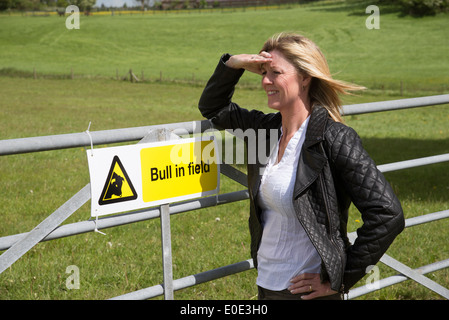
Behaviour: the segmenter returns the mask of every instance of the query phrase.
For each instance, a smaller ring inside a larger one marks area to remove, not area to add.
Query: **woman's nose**
[[[262,80],[262,84],[272,84],[272,82],[268,75],[264,74],[266,75],[263,75]]]

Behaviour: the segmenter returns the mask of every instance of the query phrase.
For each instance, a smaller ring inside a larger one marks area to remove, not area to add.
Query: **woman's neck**
[[[281,110],[282,120],[282,127],[283,135],[289,140],[301,126],[304,122],[309,116],[311,112],[311,108],[310,108],[309,104],[303,104],[295,108],[290,108],[286,110]]]
[[[282,135],[279,141],[278,155],[277,162],[278,164],[282,158],[289,141],[299,129],[301,126],[311,113],[311,109],[304,106],[300,108],[292,108],[288,110],[281,110],[282,120]]]

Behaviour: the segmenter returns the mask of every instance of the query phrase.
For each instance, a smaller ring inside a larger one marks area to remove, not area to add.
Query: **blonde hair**
[[[350,94],[349,91],[364,90],[364,87],[338,80],[332,79],[326,59],[317,45],[309,39],[301,35],[292,33],[281,33],[273,36],[265,42],[261,51],[269,52],[275,50],[280,51],[290,63],[294,65],[300,74],[309,76],[312,78],[310,83],[309,94],[312,106],[319,104],[326,108],[333,119],[339,122],[343,122],[341,115],[341,102],[339,94]]]

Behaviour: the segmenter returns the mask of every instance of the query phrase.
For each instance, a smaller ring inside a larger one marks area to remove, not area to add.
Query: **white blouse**
[[[279,143],[270,156],[261,181],[258,203],[262,210],[261,216],[263,228],[262,240],[258,252],[258,270],[257,285],[267,289],[279,291],[285,289],[291,284],[290,279],[302,273],[320,273],[321,258],[305,232],[296,215],[293,204],[293,193],[299,156],[304,142],[309,118],[306,119],[300,128],[290,140],[279,163],[277,161]]]

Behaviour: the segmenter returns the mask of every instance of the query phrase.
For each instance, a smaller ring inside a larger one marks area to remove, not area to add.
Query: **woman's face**
[[[280,110],[294,106],[300,101],[300,95],[302,92],[301,88],[303,84],[303,77],[299,75],[295,67],[284,57],[282,53],[276,50],[270,52],[272,59],[271,63],[266,63],[262,65],[262,86],[267,95],[269,107],[276,110]]]

